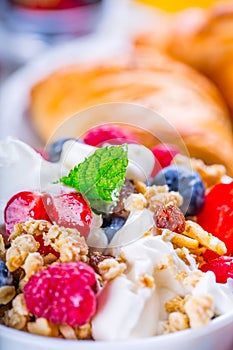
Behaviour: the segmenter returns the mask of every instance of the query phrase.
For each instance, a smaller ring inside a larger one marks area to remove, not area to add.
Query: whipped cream
[[[233,305],[232,291],[226,286],[215,283],[215,278],[212,272],[205,273],[198,283],[194,287],[188,282],[188,276],[191,276],[197,269],[196,261],[190,256],[189,262],[189,266],[181,259],[178,256],[171,243],[163,241],[162,236],[146,236],[122,248],[121,252],[127,262],[128,267],[125,273],[110,282],[103,288],[98,297],[98,309],[92,321],[92,329],[94,340],[119,340],[153,336],[160,333],[161,323],[166,320],[166,313],[164,307],[164,303],[170,299],[178,295],[183,297],[189,293],[195,296],[202,295],[209,295],[213,297],[215,301],[215,310],[216,314],[222,314],[228,312]],[[142,283],[144,276],[149,276],[153,281],[153,285],[148,286]],[[178,278],[184,274],[187,278]]]

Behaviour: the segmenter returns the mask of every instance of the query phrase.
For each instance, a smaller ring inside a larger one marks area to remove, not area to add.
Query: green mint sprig
[[[67,176],[62,177],[60,180],[63,184],[71,187],[82,193],[88,200],[92,208],[98,211],[106,211],[109,204],[115,204],[119,197],[120,191],[124,183],[127,165],[128,165],[128,148],[127,143],[119,146],[109,146],[97,149],[94,153],[72,169]]]

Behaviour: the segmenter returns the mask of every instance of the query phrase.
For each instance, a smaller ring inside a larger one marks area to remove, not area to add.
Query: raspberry
[[[157,172],[161,170],[161,168],[164,168],[170,165],[172,160],[173,160],[174,156],[180,153],[180,151],[175,145],[169,144],[159,144],[153,148],[152,151],[155,157],[155,165],[151,175],[151,177],[154,177],[155,176]]]
[[[90,231],[90,227],[92,219],[92,212],[87,202],[80,193],[73,192],[71,193],[65,193],[52,197],[49,195],[47,195],[46,206],[51,221],[56,223],[61,226],[68,228],[75,228],[79,231],[82,236],[87,237]]]
[[[204,264],[199,268],[204,272],[211,271],[215,273],[216,278],[216,282],[221,283],[226,283],[228,278],[233,278],[233,257],[223,256],[222,256]]]
[[[94,270],[86,264],[81,262],[70,262],[68,263],[59,263],[48,266],[47,268],[32,276],[24,287],[24,295],[27,308],[34,316],[46,318],[47,320],[56,324],[65,324],[71,326],[81,326],[88,322],[95,312],[96,308],[96,298],[95,294],[96,284],[96,279]]]
[[[9,235],[13,231],[14,225],[20,222],[24,222],[32,218],[36,220],[45,220],[50,221],[43,203],[43,197],[40,193],[36,192],[23,191],[16,194],[9,200],[6,206],[4,213],[4,218],[6,227],[6,231]]]
[[[85,135],[84,140],[85,143],[93,146],[97,146],[101,147],[103,143],[107,142],[107,143],[115,145],[119,145],[125,143],[138,143],[138,140],[135,135],[127,131],[122,129],[121,127],[114,125],[104,125],[95,128],[91,130]]]

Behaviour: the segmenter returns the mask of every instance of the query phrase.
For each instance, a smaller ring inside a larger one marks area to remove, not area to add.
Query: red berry
[[[96,287],[96,279],[94,270],[86,264],[81,262],[71,262],[69,263],[61,263],[50,265],[45,269],[31,277],[24,288],[24,296],[27,308],[31,313],[37,317],[42,317],[56,324],[66,324],[70,326],[80,326],[88,322],[95,312],[96,308],[96,297],[94,291]]]
[[[180,151],[177,147],[177,146],[170,144],[159,144],[153,148],[152,151],[155,157],[155,165],[151,175],[153,177],[155,176],[157,172],[161,170],[161,168],[164,168],[170,165],[172,160],[173,160],[174,156],[180,153]]]
[[[135,135],[125,130],[118,126],[112,125],[104,125],[95,128],[91,130],[85,135],[84,140],[85,143],[93,146],[97,146],[101,147],[102,144],[106,142],[110,144],[115,144],[132,143],[138,143],[138,140]]]
[[[40,193],[36,192],[23,191],[16,194],[9,200],[6,206],[4,213],[4,218],[6,227],[6,231],[9,235],[13,230],[15,224],[26,221],[32,218],[36,220],[46,220],[50,221],[43,203],[43,197]]]
[[[233,257],[223,256],[222,256],[208,262],[200,267],[200,268],[203,272],[212,271],[213,271],[216,277],[216,281],[219,283],[226,283],[228,278],[233,278]]]
[[[228,256],[233,254],[233,181],[229,184],[219,184],[212,188],[208,194],[206,195],[205,204],[202,210],[197,217],[197,221],[204,229],[220,239],[226,244]]]
[[[87,202],[80,193],[73,192],[71,193],[65,193],[52,197],[49,195],[47,195],[46,203],[46,207],[51,221],[56,222],[59,226],[63,226],[67,228],[75,228],[79,231],[82,236],[87,237],[90,231],[90,227],[92,219],[92,211]]]
[[[38,235],[34,236],[35,240],[40,244],[40,246],[38,250],[40,254],[45,256],[51,253],[52,254],[56,256],[58,259],[60,255],[60,253],[54,250],[52,246],[48,245],[44,245],[44,241],[42,233],[41,235]]]

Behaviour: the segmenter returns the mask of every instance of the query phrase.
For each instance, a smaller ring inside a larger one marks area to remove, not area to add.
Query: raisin
[[[154,214],[154,219],[156,227],[163,229],[169,229],[169,230],[174,232],[181,233],[185,230],[185,218],[183,214],[179,208],[175,206],[171,205],[166,206],[162,204],[156,206]]]

